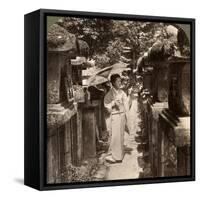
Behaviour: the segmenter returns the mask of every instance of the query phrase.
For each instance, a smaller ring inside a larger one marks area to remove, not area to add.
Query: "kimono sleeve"
[[[110,91],[105,95],[104,100],[104,106],[109,113],[113,112],[112,111],[112,107],[116,104],[115,103],[112,96],[111,92]]]
[[[123,94],[122,98],[124,106],[125,112],[128,112],[129,108],[129,99],[124,91]]]

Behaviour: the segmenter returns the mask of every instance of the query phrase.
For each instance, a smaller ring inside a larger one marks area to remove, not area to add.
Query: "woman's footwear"
[[[116,161],[113,157],[109,156],[104,159],[109,163],[116,163]]]

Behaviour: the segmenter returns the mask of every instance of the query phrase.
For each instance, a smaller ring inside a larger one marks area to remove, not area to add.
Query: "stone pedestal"
[[[98,103],[94,101],[92,103],[88,102],[88,103],[83,105],[82,108],[83,113],[82,116],[82,122],[83,140],[83,155],[84,159],[93,158],[97,157],[96,156],[96,142],[98,129],[98,125],[96,115],[96,109],[98,109]]]
[[[160,140],[159,136],[160,132],[159,121],[159,116],[163,110],[163,109],[167,108],[168,105],[167,102],[162,102],[160,103],[156,103],[152,105],[151,106],[151,118],[150,122],[151,124],[150,131],[151,129],[149,136],[149,158],[151,166],[151,170],[154,177],[157,177],[158,175],[159,161],[158,163],[159,157],[158,150],[159,152],[159,146]]]
[[[65,107],[60,104],[48,104],[47,111],[47,128],[48,126],[47,135],[47,183],[62,183],[65,179],[66,174],[66,169],[67,165],[72,163],[76,165],[79,159],[77,159],[79,154],[78,153],[77,144],[80,132],[77,129],[77,122],[78,118],[77,111],[72,104],[70,107]]]
[[[159,176],[183,176],[190,175],[190,117],[178,117],[178,118],[168,111],[166,111],[161,114],[160,115],[160,142],[161,140],[159,151],[160,157],[160,161]]]

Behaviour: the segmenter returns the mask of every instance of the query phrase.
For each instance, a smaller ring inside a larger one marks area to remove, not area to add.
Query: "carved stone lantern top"
[[[47,35],[47,39],[48,51],[53,52],[61,52],[66,51],[64,52],[75,50],[73,51],[77,51],[77,46],[76,39],[75,35],[68,32],[67,30],[56,24],[53,24],[50,28]]]

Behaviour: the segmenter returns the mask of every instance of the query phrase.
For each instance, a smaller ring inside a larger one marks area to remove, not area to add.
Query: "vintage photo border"
[[[195,179],[195,19],[187,18],[161,17],[149,16],[137,15],[119,14],[103,13],[87,12],[71,11],[51,10],[41,9],[40,12],[40,62],[39,85],[39,128],[40,136],[39,140],[40,142],[39,147],[40,164],[39,168],[41,190],[63,189],[78,188],[98,187],[107,186],[114,186],[129,185],[138,184],[161,183],[171,182],[194,181]],[[95,18],[130,20],[148,21],[155,22],[173,22],[185,24],[190,24],[191,28],[190,34],[191,40],[191,69],[190,78],[191,82],[190,86],[191,92],[191,113],[190,120],[191,128],[190,126],[191,134],[191,175],[189,176],[163,177],[135,179],[129,180],[122,180],[100,181],[73,183],[46,184],[46,175],[47,165],[46,158],[47,142],[46,138],[47,134],[47,98],[47,72],[46,68],[47,60],[47,44],[46,40],[47,32],[47,16],[63,16]]]

